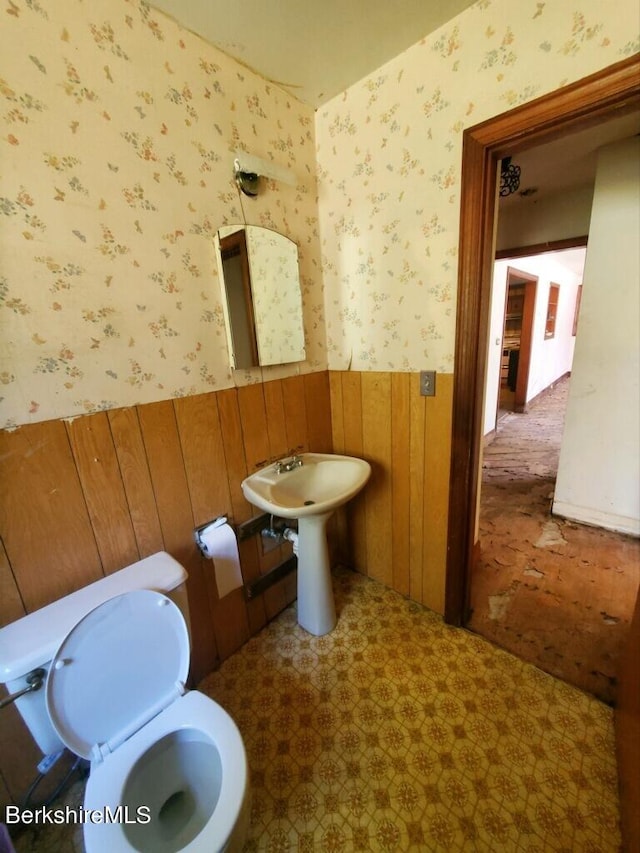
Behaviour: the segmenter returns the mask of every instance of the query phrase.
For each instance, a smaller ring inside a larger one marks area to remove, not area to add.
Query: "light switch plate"
[[[420,371],[420,392],[421,396],[435,396],[436,378],[436,371],[429,370],[429,371]]]

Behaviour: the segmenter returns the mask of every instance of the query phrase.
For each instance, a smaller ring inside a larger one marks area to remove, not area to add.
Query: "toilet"
[[[59,743],[91,763],[84,799],[83,830],[86,853],[138,851],[153,853],[241,850],[249,823],[249,792],[246,753],[237,726],[223,708],[200,692],[186,690],[190,651],[184,568],[162,551],[35,612],[0,630],[0,672],[10,692],[21,689],[29,672],[39,666],[47,671],[45,687],[16,699],[16,704],[44,753],[51,754]],[[60,632],[55,651],[49,656],[52,634]]]

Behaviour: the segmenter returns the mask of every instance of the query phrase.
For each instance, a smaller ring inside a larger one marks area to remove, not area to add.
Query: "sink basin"
[[[258,508],[280,518],[297,519],[297,531],[288,529],[284,536],[293,542],[294,552],[298,559],[297,590],[298,623],[310,633],[320,637],[332,630],[336,623],[336,618],[326,533],[326,524],[333,511],[353,497],[363,488],[370,476],[371,468],[368,462],[358,458],[333,454],[305,453],[300,458],[303,464],[281,471],[282,463],[269,465],[246,478],[241,484],[245,498]]]
[[[306,453],[301,456],[303,465],[279,474],[274,464],[262,469],[242,481],[242,490],[247,500],[264,511],[282,518],[299,518],[333,511],[358,493],[368,480],[371,472],[370,464],[362,459],[332,454]]]

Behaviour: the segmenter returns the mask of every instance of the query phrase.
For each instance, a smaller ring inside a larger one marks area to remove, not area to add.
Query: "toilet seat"
[[[241,822],[243,811],[248,825],[248,772],[243,741],[235,723],[222,707],[198,691],[190,691],[181,697],[140,731],[128,740],[103,762],[93,767],[87,782],[84,803],[84,809],[103,811],[109,806],[113,812],[122,802],[122,795],[129,773],[139,759],[164,736],[184,728],[196,729],[216,744],[224,770],[224,781],[217,804],[208,822],[196,838],[182,849],[186,853],[223,851],[235,827]],[[86,822],[84,826],[85,846],[94,853],[121,853],[137,850],[126,838],[123,824],[95,823]]]
[[[62,741],[72,752],[93,762],[101,760],[185,692],[190,653],[187,627],[179,608],[166,596],[149,589],[131,591],[107,600],[84,616],[65,637],[52,660],[46,687],[46,702],[51,721]]]
[[[52,661],[46,688],[46,704],[52,723],[64,744],[73,752],[91,761],[91,771],[85,790],[84,810],[114,814],[122,807],[127,784],[161,739],[194,739],[199,749],[218,751],[220,790],[203,827],[187,845],[170,849],[213,851],[226,849],[239,818],[247,812],[247,762],[242,738],[232,718],[217,703],[197,691],[185,691],[189,662],[189,637],[186,623],[178,607],[166,596],[150,590],[133,590],[103,602],[80,620],[64,639]],[[102,820],[95,823],[89,820],[84,823],[85,845],[93,853],[140,850],[127,833],[127,825]],[[132,822],[137,815],[120,812]]]

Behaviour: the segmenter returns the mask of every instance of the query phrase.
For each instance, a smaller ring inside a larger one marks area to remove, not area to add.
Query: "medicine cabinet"
[[[302,361],[306,357],[297,246],[292,240],[270,229],[251,225],[230,225],[220,229],[214,238],[223,290],[223,305],[228,344],[232,366],[237,369]]]

